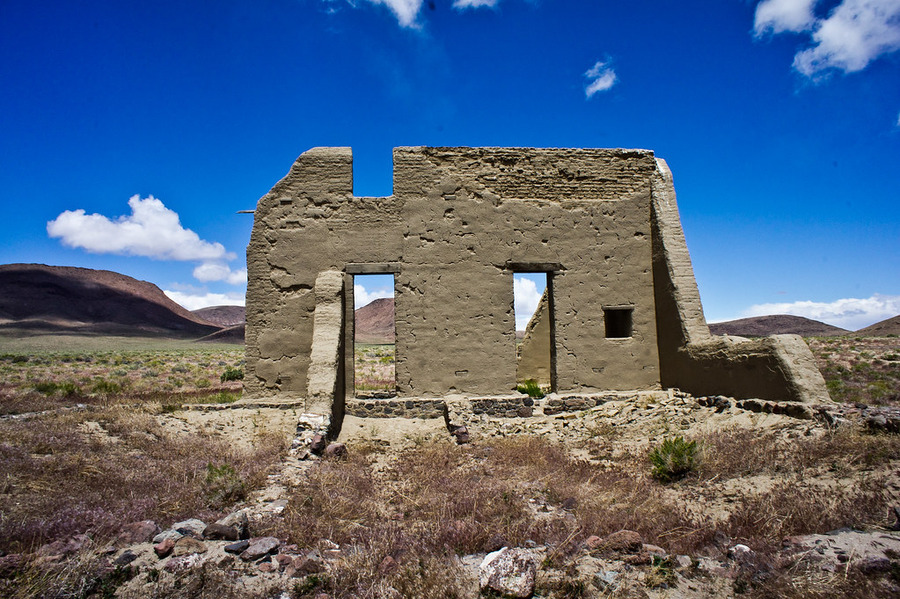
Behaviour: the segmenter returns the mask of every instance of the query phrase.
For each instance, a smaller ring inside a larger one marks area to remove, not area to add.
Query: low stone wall
[[[484,414],[495,417],[528,417],[532,416],[535,402],[531,397],[526,396],[522,397],[503,397],[475,398],[470,400],[472,412],[477,415]]]
[[[622,399],[624,398],[616,394],[604,394],[600,395],[571,395],[559,397],[546,398],[542,412],[546,415],[552,415],[564,412],[578,411],[592,408],[610,401]]]
[[[409,418],[443,418],[446,411],[446,405],[443,400],[435,399],[385,399],[357,400],[347,400],[345,407],[345,413],[356,417],[367,418],[392,418],[396,417]]]

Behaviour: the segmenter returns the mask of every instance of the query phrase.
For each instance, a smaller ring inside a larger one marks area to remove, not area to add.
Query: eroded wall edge
[[[331,416],[334,401],[344,397],[343,389],[338,388],[343,385],[343,375],[341,371],[344,309],[343,300],[344,274],[339,271],[323,271],[317,276],[315,286],[316,305],[313,319],[313,336],[308,375],[308,385],[305,412]]]
[[[664,387],[674,387],[695,395],[726,395],[738,398],[759,398],[780,401],[830,401],[823,378],[815,366],[814,359],[806,343],[798,336],[780,335],[757,339],[711,336],[703,314],[698,290],[680,221],[671,173],[664,160],[657,159],[658,168],[652,184],[652,216],[653,268],[661,380]]]
[[[551,383],[551,330],[548,289],[545,288],[538,305],[526,328],[524,336],[517,352],[517,382],[532,378],[540,385],[548,387]]]

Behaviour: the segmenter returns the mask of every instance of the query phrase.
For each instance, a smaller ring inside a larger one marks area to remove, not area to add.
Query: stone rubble
[[[156,577],[181,575],[204,566],[225,570],[241,580],[263,580],[289,590],[293,580],[325,573],[337,566],[352,549],[322,538],[316,551],[302,551],[274,537],[252,537],[254,523],[281,513],[287,502],[285,496],[291,482],[320,459],[346,456],[349,448],[341,443],[326,444],[323,458],[303,453],[328,424],[320,421],[298,426],[302,440],[295,442],[280,471],[270,476],[268,487],[256,493],[251,504],[209,524],[195,518],[178,522],[163,531],[154,521],[126,522],[109,546],[98,547],[88,535],[77,535],[42,546],[34,555],[0,555],[0,577],[9,577],[30,564],[46,569],[84,552],[93,552],[110,571],[127,569],[131,577],[121,588],[125,596],[141,596],[149,578],[137,574],[157,571]],[[669,555],[664,547],[648,544],[634,531],[622,530],[603,537],[589,534],[571,559],[574,570],[562,572],[547,566],[545,558],[557,549],[526,542],[524,547],[509,547],[501,536],[492,537],[484,548],[485,553],[461,557],[458,562],[477,588],[513,597],[532,597],[537,583],[576,575],[601,593],[626,592],[645,593],[645,581],[660,563],[671,569],[671,580],[654,588],[654,597],[732,596],[734,581],[761,567],[751,547],[721,538],[719,557]],[[867,425],[873,417],[883,416],[889,424],[897,416],[892,410],[851,405],[806,406],[813,412],[810,419],[787,410],[771,411],[747,400],[737,401],[723,396],[696,398],[675,391],[651,393],[643,404],[611,399],[586,410],[520,420],[454,412],[457,425],[448,424],[448,438],[475,442],[486,435],[545,434],[554,430],[592,435],[591,422],[584,416],[601,412],[609,426],[662,416],[682,426],[720,414],[747,412],[807,420],[832,426]],[[900,566],[900,532],[840,530],[823,535],[806,535],[785,539],[778,559],[782,565],[834,574],[854,567],[864,573],[878,575]],[[385,576],[402,566],[402,558],[384,557],[377,568]],[[576,510],[576,505],[553,507],[534,505],[534,510]]]

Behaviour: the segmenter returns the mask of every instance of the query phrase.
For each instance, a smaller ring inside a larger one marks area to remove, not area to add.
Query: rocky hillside
[[[380,298],[355,311],[355,342],[360,343],[387,344],[394,343],[395,338],[394,315],[394,298]]]
[[[246,316],[245,306],[227,305],[214,306],[193,310],[192,313],[203,320],[223,327],[231,327],[244,324]]]
[[[715,335],[732,335],[750,337],[766,336],[776,334],[797,334],[805,337],[818,336],[835,336],[847,334],[848,330],[803,317],[790,315],[769,315],[709,324],[710,332]]]
[[[51,266],[36,264],[10,264],[0,266],[0,331],[34,332],[39,333],[55,332],[100,335],[164,336],[194,338],[211,334],[222,328],[200,318],[168,298],[157,286],[115,272],[73,267]]]
[[[900,315],[896,316],[879,322],[854,332],[856,336],[878,337],[885,337],[889,335],[900,335]]]

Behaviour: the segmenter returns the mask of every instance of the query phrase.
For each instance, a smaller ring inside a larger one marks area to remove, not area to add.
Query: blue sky
[[[313,146],[353,146],[356,195],[390,195],[393,146],[432,145],[649,148],[673,169],[682,219],[708,320],[722,320],[763,313],[791,312],[855,329],[900,312],[900,0],[649,0],[636,2],[540,0],[251,0],[126,2],[0,1],[0,201],[3,207],[0,262],[34,262],[108,269],[153,282],[189,307],[243,301],[245,252],[253,217],[234,213],[249,208],[286,172],[297,155]]]

